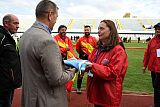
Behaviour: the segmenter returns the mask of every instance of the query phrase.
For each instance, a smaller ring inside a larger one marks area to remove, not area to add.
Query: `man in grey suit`
[[[69,69],[65,70],[64,65],[62,61],[60,50],[58,45],[51,35],[51,30],[52,30],[58,16],[58,8],[55,3],[49,0],[44,0],[40,1],[36,8],[36,20],[34,24],[24,33],[20,41],[20,56],[22,68],[22,92],[21,105],[25,107],[66,107],[68,106],[67,101],[67,96],[65,84],[71,80],[74,76],[75,72],[75,69]]]

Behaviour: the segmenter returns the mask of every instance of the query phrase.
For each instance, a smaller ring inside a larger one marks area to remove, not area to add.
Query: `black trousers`
[[[81,46],[80,48],[79,53],[79,58],[84,60],[88,60],[88,55],[81,50]],[[84,74],[80,75],[80,73],[79,71],[77,82],[77,88],[81,88],[82,81]]]
[[[95,107],[103,107],[105,106],[96,105],[95,103]]]
[[[80,75],[80,73],[78,74],[77,83],[77,88],[81,88],[82,81],[84,74]]]
[[[0,107],[11,107],[12,102],[14,93],[14,90],[6,92],[4,92],[0,93]]]
[[[151,71],[152,83],[154,90],[154,102],[155,106],[154,104],[155,107],[160,107],[160,73],[155,72]]]

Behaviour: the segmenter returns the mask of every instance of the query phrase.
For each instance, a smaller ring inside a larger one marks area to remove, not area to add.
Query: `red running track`
[[[125,47],[125,49],[146,49],[148,48],[136,47]]]
[[[137,47],[125,47],[125,49],[145,49],[147,48]],[[76,45],[73,45],[73,47],[76,47]]]
[[[146,93],[139,94],[141,93],[127,92],[123,92],[123,95],[121,101],[120,107],[148,107],[154,103],[153,100],[153,95],[152,93],[148,93],[144,94]],[[94,107],[94,105],[89,103],[87,100],[86,95],[86,91],[84,90],[82,90],[82,94],[76,94],[75,88],[72,93],[70,95],[70,101],[68,101],[68,103],[69,107]],[[21,90],[20,88],[15,90],[15,93],[13,101],[12,107],[21,107],[20,104],[21,94]],[[69,100],[69,97],[68,98]]]

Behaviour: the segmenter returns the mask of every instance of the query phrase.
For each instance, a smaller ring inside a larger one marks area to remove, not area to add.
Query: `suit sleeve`
[[[42,50],[40,52],[40,58],[42,69],[43,67],[44,74],[48,81],[51,86],[57,86],[65,84],[69,82],[73,78],[75,73],[75,69],[64,70],[64,67],[62,63],[61,55],[57,42],[53,39],[54,40],[50,40],[43,42],[43,44],[41,48]]]
[[[121,75],[123,75],[124,76],[126,72],[128,65],[127,56],[125,52],[125,50],[124,52],[121,48],[121,50],[119,50],[116,52],[115,53],[112,57],[108,65],[107,66],[98,64],[97,63],[93,63],[93,65],[91,71],[93,74],[94,75],[100,77],[102,79],[107,80],[111,80],[116,78]]]

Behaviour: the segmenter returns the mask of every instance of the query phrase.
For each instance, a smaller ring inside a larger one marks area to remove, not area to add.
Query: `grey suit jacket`
[[[46,29],[42,26],[40,24],[34,23],[31,28],[26,31],[23,35],[20,41],[20,56],[22,68],[22,80],[23,78],[22,85],[22,95],[21,102],[23,106],[28,107],[66,107],[68,106],[67,101],[67,97],[65,85],[67,83],[73,78],[75,73],[73,69],[65,70],[62,61],[60,50],[56,40],[54,40]]]

